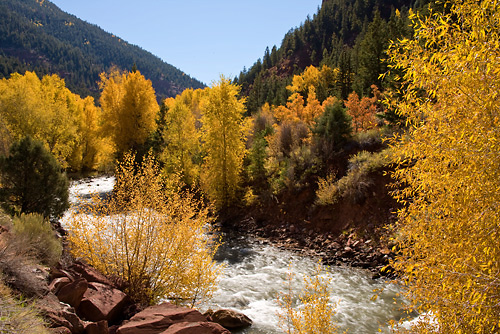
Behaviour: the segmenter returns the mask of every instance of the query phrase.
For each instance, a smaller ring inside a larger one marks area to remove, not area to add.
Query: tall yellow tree
[[[303,73],[299,75],[294,75],[291,85],[287,86],[287,89],[293,93],[298,93],[307,98],[311,90],[314,89],[315,94],[321,103],[333,94],[335,88],[339,80],[339,70],[335,68],[331,68],[325,65],[320,68],[311,65],[305,69]]]
[[[435,321],[417,324],[414,331],[422,333],[496,333],[500,332],[500,151],[500,1],[458,0],[446,3],[449,13],[431,13],[425,17],[411,13],[415,31],[415,39],[401,41],[390,48],[389,54],[395,68],[404,72],[402,98],[394,102],[400,115],[407,119],[408,131],[394,144],[396,152],[400,152],[395,161],[398,165],[395,175],[401,186],[395,197],[407,205],[400,213],[400,240],[401,252],[394,265],[403,275],[408,291],[407,295],[415,307],[432,315]]]
[[[374,85],[372,85],[372,89],[375,95],[371,98],[365,96],[360,99],[356,92],[349,93],[348,99],[344,101],[347,111],[348,115],[352,117],[352,127],[355,133],[368,130],[376,126],[376,112],[377,110],[376,103],[380,94],[379,93],[378,88]]]
[[[217,205],[221,207],[226,206],[235,199],[243,163],[243,159],[246,153],[245,140],[248,128],[243,116],[245,111],[244,100],[237,98],[241,87],[231,84],[230,80],[221,76],[220,82],[214,82],[212,87],[207,89],[208,91],[201,104],[204,147],[206,155],[203,165],[202,186],[211,199],[215,200]]]
[[[78,112],[77,101],[79,97],[71,93],[65,86],[64,80],[56,75],[46,75],[40,80],[34,72],[27,72],[23,75],[13,73],[10,79],[1,79],[0,84],[0,114],[5,126],[12,140],[18,140],[28,135],[43,142],[64,167],[68,166],[67,160],[77,139],[77,116]]]
[[[151,81],[146,79],[139,71],[127,73],[120,73],[118,70],[114,69],[107,74],[101,74],[101,84],[102,92],[100,100],[104,115],[105,128],[107,133],[109,133],[115,146],[117,153],[121,154],[131,149],[138,150],[141,145],[145,143],[148,137],[156,128],[156,124],[155,119],[159,109],[154,90]]]
[[[77,103],[78,107],[77,123],[78,125],[78,139],[75,143],[69,162],[72,169],[79,171],[90,171],[107,166],[112,164],[112,146],[109,141],[103,135],[102,126],[102,112],[101,108],[97,107],[92,97],[88,97],[84,99],[78,99]]]
[[[194,155],[199,152],[200,143],[199,140],[199,133],[195,127],[196,119],[190,108],[190,101],[185,99],[185,92],[173,99],[168,99],[164,102],[167,107],[167,111],[165,115],[165,128],[162,135],[165,143],[165,148],[162,154],[162,158],[165,164],[165,168],[168,173],[182,173],[185,183],[192,185],[197,178],[199,172],[193,162]],[[192,90],[188,90],[187,94],[192,95]]]

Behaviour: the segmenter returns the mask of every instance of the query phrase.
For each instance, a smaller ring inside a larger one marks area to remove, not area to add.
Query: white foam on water
[[[287,291],[290,263],[294,274],[292,278],[291,288],[294,294],[298,296],[304,287],[303,276],[314,273],[317,263],[317,259],[302,256],[268,245],[261,245],[257,241],[239,240],[223,247],[218,259],[225,263],[226,267],[218,289],[211,303],[203,307],[203,309],[229,308],[244,313],[254,321],[253,326],[239,332],[247,334],[274,333],[282,333],[278,327],[279,319],[277,314],[280,310],[277,300],[277,293]],[[389,284],[381,280],[372,280],[370,272],[344,267],[327,268],[327,275],[332,278],[331,295],[332,303],[337,303],[335,319],[343,331],[347,329],[349,333],[379,333],[378,328],[387,333],[391,332],[385,323],[391,319],[399,320],[403,313],[401,309],[402,300],[398,295],[400,287],[394,284]],[[384,289],[376,300],[371,300],[375,289]],[[237,244],[244,241],[245,245]]]

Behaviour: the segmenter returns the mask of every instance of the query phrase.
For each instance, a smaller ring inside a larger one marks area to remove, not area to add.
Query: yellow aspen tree
[[[446,2],[447,13],[431,12],[426,17],[413,13],[409,14],[414,23],[415,39],[405,39],[391,46],[389,52],[392,68],[403,71],[401,99],[391,101],[400,115],[406,118],[407,132],[394,142],[395,162],[398,166],[394,174],[400,185],[395,197],[406,205],[399,213],[400,218],[399,231],[400,252],[393,266],[402,274],[407,291],[407,296],[415,308],[432,316],[433,321],[417,323],[411,332],[424,333],[500,333],[500,191],[500,1],[457,0]]]
[[[3,120],[1,113],[0,115],[0,156],[2,155],[6,156],[8,154],[10,146],[12,142],[12,139],[9,131],[6,124]]]
[[[243,167],[243,159],[246,153],[245,140],[249,128],[245,121],[243,116],[245,112],[244,100],[238,98],[240,87],[230,82],[230,80],[221,76],[220,81],[214,82],[212,87],[207,89],[206,95],[201,104],[203,137],[205,156],[202,171],[202,187],[212,200],[216,200],[216,206],[225,207],[235,200],[240,178],[240,173]]]
[[[325,111],[322,105],[318,100],[316,96],[316,91],[314,87],[311,87],[307,99],[307,104],[304,109],[301,119],[309,126],[313,126],[315,124],[315,120]]]
[[[182,173],[185,183],[192,185],[196,180],[199,172],[193,162],[193,156],[200,151],[199,133],[195,127],[196,120],[190,108],[190,102],[183,98],[184,93],[176,98],[166,102],[169,106],[165,116],[165,129],[162,135],[165,143],[165,148],[162,154],[162,159],[165,164],[165,169],[167,173]]]
[[[18,140],[28,135],[35,139],[42,141],[50,151],[64,167],[68,167],[68,160],[77,137],[77,101],[79,97],[68,90],[65,86],[64,80],[56,75],[46,75],[40,80],[34,72],[27,72],[23,75],[13,73],[10,79],[2,79],[0,86],[0,111],[6,127],[13,140]]]
[[[279,293],[277,297],[277,301],[282,311],[278,315],[280,321],[279,326],[285,334],[331,334],[338,333],[338,325],[334,322],[333,317],[336,313],[336,305],[330,301],[330,292],[332,279],[324,276],[320,265],[318,265],[312,276],[308,275],[304,276],[304,288],[301,294],[297,296],[292,294],[293,273],[291,269],[289,270],[287,284],[287,291],[283,293]]]
[[[376,95],[372,98],[364,97],[360,99],[356,92],[349,93],[348,99],[344,102],[347,109],[347,113],[352,119],[352,127],[355,133],[359,132],[364,131],[371,129],[376,126],[376,120],[375,115],[377,110],[375,105],[376,99]]]
[[[45,103],[44,111],[47,116],[47,121],[42,130],[44,139],[53,155],[60,160],[64,167],[68,167],[67,161],[72,151],[72,147],[77,139],[77,131],[78,127],[77,122],[78,112],[77,101],[80,97],[72,93],[65,86],[64,80],[55,75],[46,75],[41,80],[43,92],[44,92],[43,99]]]
[[[121,74],[116,70],[112,70],[110,74],[101,74],[101,84],[102,92],[100,100],[104,115],[105,126],[112,139],[118,154],[122,154],[131,149],[137,149],[144,144],[149,136],[156,128],[156,124],[155,119],[159,109],[154,90],[151,81],[146,79],[139,71]]]
[[[81,171],[86,172],[102,168],[107,165],[111,165],[112,147],[107,139],[103,137],[103,132],[101,127],[102,119],[102,109],[96,106],[93,97],[89,97],[77,100],[78,108],[78,140],[74,146],[69,164],[74,171]]]
[[[281,122],[290,121],[288,122],[296,123],[300,122],[304,111],[304,99],[302,95],[298,93],[293,93],[288,99],[286,106],[279,106],[274,108],[274,113],[276,118]]]
[[[286,87],[291,93],[298,93],[307,98],[312,88],[314,89],[320,102],[323,102],[328,96],[332,95],[333,91],[339,80],[339,69],[333,69],[325,65],[323,65],[320,69],[312,65],[305,69],[303,73],[299,75],[293,75],[292,84]]]

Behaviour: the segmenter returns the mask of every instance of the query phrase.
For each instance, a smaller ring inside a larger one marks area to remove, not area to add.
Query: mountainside
[[[290,84],[294,74],[299,74],[309,65],[319,66],[324,65],[339,69],[341,80],[338,85],[336,96],[345,100],[348,94],[354,90],[359,94],[364,95],[371,92],[370,86],[374,84],[380,87],[384,84],[378,75],[386,71],[386,65],[383,60],[389,40],[411,35],[407,16],[409,8],[420,8],[433,1],[425,0],[324,0],[320,9],[312,18],[308,17],[300,27],[292,29],[285,35],[279,48],[275,46],[270,50],[266,49],[263,58],[258,60],[251,68],[243,70],[235,81],[243,87],[243,94],[248,97],[247,107],[250,113],[254,112],[266,102],[275,105],[285,105],[288,95],[286,86]]]
[[[131,70],[134,64],[153,84],[159,99],[174,96],[187,88],[203,88],[203,84],[187,75],[178,69],[139,47],[128,43],[118,37],[104,31],[96,25],[90,24],[62,11],[51,2],[42,0],[0,0],[0,77],[7,77],[14,72],[34,71],[41,75],[55,72],[65,79],[67,86],[74,92],[84,96],[91,95],[97,97],[99,74],[114,65],[123,70]]]

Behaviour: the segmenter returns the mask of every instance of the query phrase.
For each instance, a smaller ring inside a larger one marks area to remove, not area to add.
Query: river
[[[223,235],[223,243],[216,256],[216,260],[226,266],[213,299],[209,304],[201,306],[202,310],[224,308],[229,308],[242,312],[252,319],[254,324],[250,327],[237,333],[241,334],[280,333],[277,314],[280,310],[276,298],[277,294],[286,290],[289,268],[293,271],[292,289],[294,295],[299,295],[304,286],[303,275],[311,275],[316,268],[318,259],[302,256],[289,251],[280,249],[261,240],[235,235]],[[400,287],[396,284],[391,284],[383,280],[373,280],[369,271],[346,267],[325,267],[326,274],[332,278],[331,295],[332,303],[337,303],[335,319],[342,332],[347,329],[348,333],[368,334],[379,333],[379,328],[386,333],[391,332],[385,322],[392,319],[399,320],[403,315],[401,308],[403,300],[399,297]],[[75,204],[77,195],[89,198],[90,192],[104,194],[112,190],[114,179],[109,176],[72,183],[70,200]],[[376,291],[380,291],[377,298],[373,300]]]
[[[280,310],[276,300],[277,293],[286,291],[289,269],[293,269],[292,292],[298,296],[304,287],[303,276],[313,274],[317,265],[317,259],[302,256],[286,250],[279,249],[263,241],[241,236],[226,236],[217,256],[217,260],[225,264],[225,270],[211,304],[203,308],[230,308],[244,313],[254,321],[253,326],[237,333],[245,334],[272,333],[280,333],[277,314]],[[391,319],[399,320],[403,314],[401,307],[403,300],[399,297],[400,287],[396,284],[391,284],[383,280],[373,280],[369,271],[346,267],[330,267],[324,269],[332,279],[331,294],[333,303],[338,302],[334,319],[338,323],[341,332],[348,329],[348,333],[379,333],[379,328],[385,333],[391,332],[385,322]],[[375,295],[375,290],[380,291],[376,299],[371,298]]]

